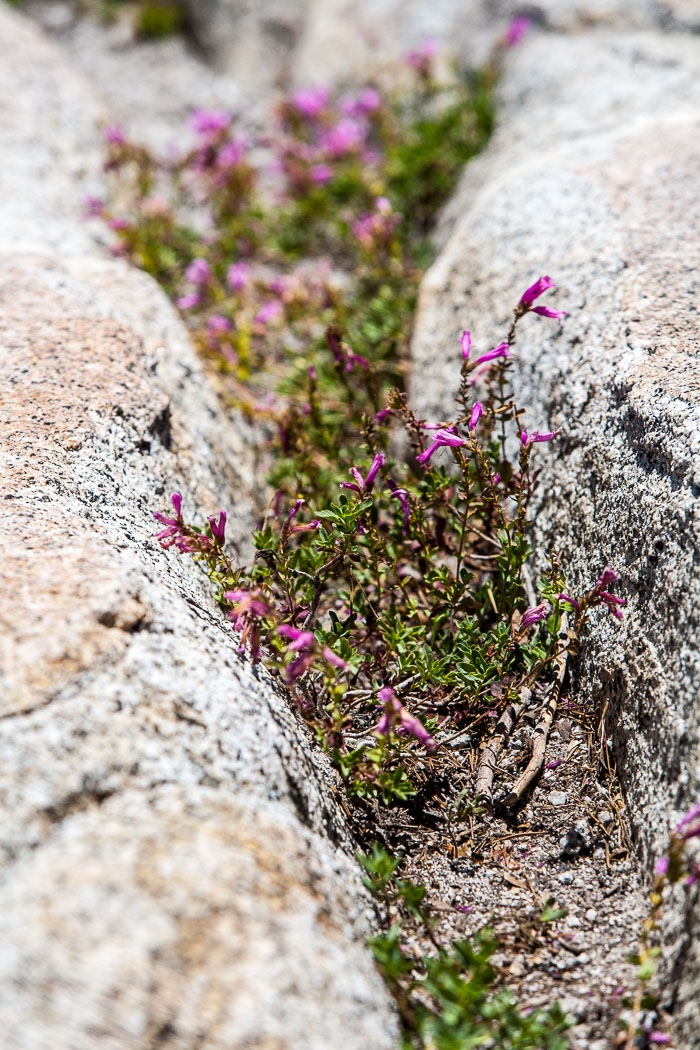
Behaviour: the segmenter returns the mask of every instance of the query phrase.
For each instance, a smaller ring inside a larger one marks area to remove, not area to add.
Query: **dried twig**
[[[478,769],[476,784],[476,795],[481,798],[488,808],[492,808],[493,804],[492,789],[494,772],[497,767],[497,759],[519,716],[523,706],[528,702],[532,692],[527,688],[522,691],[519,704],[509,703],[494,728],[493,733],[482,753]]]
[[[547,743],[552,724],[556,715],[559,697],[567,666],[568,647],[558,654],[556,659],[557,671],[557,678],[551,689],[551,693],[542,710],[541,718],[533,733],[532,757],[523,773],[507,796],[503,800],[503,805],[508,808],[513,808],[523,797],[539,776],[543,769]],[[562,619],[563,632],[567,632],[567,621],[565,615]]]

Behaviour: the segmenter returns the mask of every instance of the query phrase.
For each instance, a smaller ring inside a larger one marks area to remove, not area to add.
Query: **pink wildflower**
[[[225,541],[225,529],[227,516],[225,511],[221,510],[219,514],[218,520],[214,517],[208,517],[207,520],[208,520],[213,538],[222,546]]]
[[[390,492],[390,496],[399,500],[402,509],[403,519],[402,532],[405,536],[408,532],[408,528],[410,519],[410,504],[408,498],[407,490],[400,488],[395,488]]]
[[[332,157],[339,157],[346,154],[357,152],[364,144],[366,136],[366,128],[356,120],[349,118],[342,118],[339,122],[323,132],[320,139],[320,146]]]
[[[567,315],[565,311],[557,311],[545,306],[537,306],[532,308],[533,313],[546,317],[556,319],[561,323]]]
[[[676,829],[676,834],[681,836],[685,840],[694,837],[700,836],[700,803],[693,806],[685,815],[679,823]]]
[[[474,367],[489,363],[494,360],[501,358],[508,358],[510,355],[510,348],[507,342],[503,342],[492,350],[476,359],[474,363]]]
[[[317,184],[325,184],[333,178],[333,168],[329,165],[325,163],[319,163],[311,167],[311,177],[313,182]]]
[[[295,628],[290,625],[281,625],[277,630],[280,635],[290,640],[288,647],[289,651],[297,652],[312,646],[314,642],[314,637],[313,632]]]
[[[541,277],[523,293],[520,302],[520,306],[530,307],[533,302],[543,294],[547,290],[556,288],[556,286],[549,276]]]
[[[347,666],[345,661],[332,650],[325,646],[322,650],[323,657],[330,663],[337,668],[343,670]]]
[[[518,16],[513,19],[507,28],[505,36],[505,42],[508,47],[516,47],[529,30],[531,25],[531,19],[525,16]]]
[[[201,296],[197,293],[190,293],[175,300],[179,309],[184,310],[192,309],[201,304]]]
[[[240,589],[235,591],[225,592],[224,598],[233,603],[233,609],[227,613],[228,618],[232,620],[234,628],[242,632],[238,651],[240,655],[244,655],[246,643],[250,645],[252,663],[258,663],[260,658],[260,646],[261,620],[270,613],[271,607],[259,589],[252,590]]]
[[[121,127],[116,124],[109,124],[104,131],[104,139],[109,145],[122,146],[126,144],[126,137]]]
[[[654,874],[659,877],[663,877],[667,874],[669,867],[669,858],[665,856],[661,856],[657,861],[654,870]]]
[[[463,359],[466,363],[468,361],[471,347],[471,336],[470,331],[464,330],[462,334],[460,342]]]
[[[345,115],[353,117],[359,117],[368,115],[376,111],[381,106],[381,99],[379,94],[375,89],[370,87],[365,89],[355,98],[343,100],[340,108]]]
[[[208,262],[202,258],[196,258],[186,267],[185,274],[186,279],[197,286],[204,286],[208,284],[212,276],[211,268]]]
[[[227,112],[220,110],[210,110],[202,108],[195,111],[191,116],[190,121],[190,125],[197,134],[207,137],[214,136],[226,129],[229,125],[231,121],[231,116]]]
[[[326,86],[317,86],[319,87],[298,90],[291,96],[291,103],[298,113],[308,118],[314,118],[320,115],[328,104],[330,96],[330,89]]]
[[[432,750],[437,747],[437,743],[417,718],[409,713],[396,697],[392,688],[384,687],[378,694],[379,700],[383,707],[383,713],[374,731],[376,735],[388,735],[395,729],[406,733],[414,737],[428,750]]]
[[[548,617],[548,606],[545,601],[536,606],[529,608],[523,615],[520,622],[520,630],[524,630]]]
[[[580,611],[580,606],[579,602],[570,596],[562,592],[557,595],[557,597],[560,601],[564,601],[571,605],[576,611]]]
[[[281,318],[283,314],[283,309],[282,305],[279,301],[275,300],[267,303],[258,311],[254,318],[254,323],[262,325],[275,321]]]
[[[207,324],[208,328],[211,333],[219,333],[231,331],[233,326],[230,320],[219,314],[213,314],[208,319]]]
[[[446,429],[440,429],[434,434],[432,444],[422,453],[417,458],[417,462],[424,466],[429,461],[434,453],[441,447],[459,447],[464,445],[464,441],[456,434]]]
[[[231,289],[237,292],[242,290],[245,286],[249,276],[249,267],[244,261],[238,261],[230,266],[227,271],[227,281]]]
[[[430,70],[432,60],[436,55],[438,51],[438,43],[433,39],[427,39],[417,48],[408,52],[405,57],[406,64],[423,76],[427,76]]]
[[[341,486],[355,491],[359,493],[370,493],[379,470],[384,465],[385,459],[383,454],[379,451],[375,456],[368,472],[367,476],[363,479],[359,471],[355,467],[349,469],[356,481],[356,483],[341,482]]]
[[[536,430],[532,431],[528,436],[527,430],[523,430],[520,436],[520,442],[523,447],[528,447],[535,443],[548,441],[553,439],[558,435],[560,431],[556,430],[552,432],[548,432],[541,434]]]
[[[473,407],[470,419],[469,427],[470,431],[474,431],[477,425],[479,420],[483,414],[483,407],[480,402],[476,402]]]

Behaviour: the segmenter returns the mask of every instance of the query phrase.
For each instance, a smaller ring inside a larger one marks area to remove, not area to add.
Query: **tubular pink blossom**
[[[181,520],[182,514],[181,516],[182,497],[179,492],[174,492],[171,496],[171,502],[176,513],[177,518]]]
[[[676,829],[676,834],[684,838],[687,837],[684,830],[695,821],[700,821],[700,803],[693,806],[684,816],[679,823]],[[698,825],[698,830],[700,830],[700,825]]]
[[[523,293],[520,301],[520,305],[528,307],[547,290],[556,288],[556,286],[549,276],[541,277]]]
[[[545,317],[556,319],[561,323],[567,315],[565,311],[556,311],[548,307],[542,306],[537,306],[532,308],[532,312]]]
[[[432,445],[417,457],[417,462],[424,466],[428,462],[434,453],[438,449],[445,446],[454,447],[459,447],[464,445],[463,439],[446,429],[441,429],[434,434]]]
[[[512,48],[518,45],[530,28],[531,24],[531,19],[526,16],[518,16],[513,18],[506,30],[505,37],[505,42],[507,47]]]
[[[227,128],[231,121],[230,114],[224,111],[209,110],[202,108],[195,111],[190,118],[190,125],[197,134],[205,136],[209,136],[213,134],[217,134]]]
[[[463,359],[466,363],[468,361],[471,347],[471,336],[470,331],[464,330],[461,337],[460,343]]]
[[[523,615],[520,622],[520,629],[523,630],[545,619],[548,615],[548,606],[545,601],[536,606],[529,608]]]
[[[548,441],[553,439],[561,432],[558,430],[541,434],[537,430],[533,431],[528,435],[527,431],[523,430],[520,437],[521,445],[527,447],[535,443]]]
[[[313,646],[314,640],[313,632],[303,630],[286,624],[279,627],[276,632],[291,641],[287,648],[291,651],[299,651],[303,649],[307,649]]]
[[[472,432],[475,429],[480,418],[483,414],[483,407],[480,402],[476,402],[473,407],[470,420],[469,427]]]
[[[276,299],[265,304],[258,312],[254,318],[254,323],[263,325],[279,319],[283,313],[283,308],[281,303]]]
[[[609,565],[607,565],[596,582],[595,587],[598,588],[604,587],[612,583],[620,581],[620,575]]]
[[[318,529],[321,523],[319,519],[314,519],[308,523],[292,526],[290,530],[290,534],[302,532],[314,531]]]
[[[503,342],[492,350],[476,359],[474,363],[474,368],[479,366],[500,358],[508,358],[510,355],[510,348],[507,342]]]
[[[337,668],[343,670],[346,666],[346,662],[341,658],[332,650],[325,646],[322,650],[322,654],[325,660]]]
[[[403,522],[402,531],[405,536],[408,532],[408,528],[410,519],[410,504],[408,499],[407,490],[401,488],[397,488],[390,492],[390,496],[399,500],[402,509],[403,517]]]
[[[557,595],[557,598],[562,601],[564,601],[571,605],[576,611],[580,611],[580,606],[579,602],[570,596],[562,592]]]
[[[375,480],[380,468],[384,465],[385,459],[384,455],[380,452],[375,455],[375,456],[364,482],[364,487],[367,492],[371,491]]]
[[[201,304],[201,296],[197,293],[191,293],[181,297],[176,300],[176,304],[180,310],[189,310]]]
[[[438,744],[423,725],[419,719],[409,713],[396,697],[394,691],[389,687],[385,687],[378,693],[378,698],[383,707],[383,713],[374,731],[375,735],[388,735],[395,729],[401,730],[417,739],[426,749],[433,750]]]
[[[665,856],[661,856],[657,861],[654,870],[654,874],[659,877],[664,876],[667,874],[669,866],[669,858]]]
[[[218,520],[214,517],[208,517],[207,519],[210,525],[212,536],[221,546],[225,541],[225,529],[227,517],[226,512],[222,510],[220,511]]]
[[[249,267],[244,261],[238,261],[230,266],[227,271],[227,281],[231,289],[238,292],[244,288],[249,276]]]
[[[208,262],[202,258],[195,258],[188,266],[185,271],[185,276],[188,281],[198,286],[202,286],[208,284],[211,279],[212,275],[211,269]]]

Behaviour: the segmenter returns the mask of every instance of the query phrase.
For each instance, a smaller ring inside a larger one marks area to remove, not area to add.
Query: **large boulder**
[[[623,623],[601,617],[593,625],[576,672],[577,689],[601,719],[601,729],[613,742],[638,848],[649,861],[665,847],[670,826],[700,794],[700,659],[697,646],[700,612],[700,380],[697,298],[700,287],[700,201],[697,178],[700,162],[700,38],[653,33],[619,34],[591,33],[570,37],[533,34],[514,60],[504,79],[502,124],[492,144],[467,175],[444,223],[446,244],[423,284],[414,342],[413,402],[422,415],[448,415],[459,367],[459,333],[466,326],[484,351],[501,339],[519,295],[541,274],[550,274],[560,287],[551,303],[569,312],[563,327],[533,315],[522,322],[516,356],[517,394],[528,428],[561,428],[559,443],[536,454],[545,471],[537,499],[536,539],[541,559],[553,545],[561,551],[572,591],[591,583],[608,561],[619,569],[628,606]],[[697,1047],[700,966],[696,920],[687,918],[682,900],[665,917],[673,947],[678,1046]]]
[[[253,478],[241,429],[223,414],[180,322],[156,284],[96,248],[80,219],[79,170],[98,177],[100,112],[85,84],[41,36],[2,4],[0,223],[0,383],[2,387],[2,603],[0,662],[0,1025],[6,1050],[124,1050],[161,1045],[178,1049],[389,1047],[396,1043],[394,1013],[364,941],[371,927],[370,906],[352,857],[353,843],[331,772],[265,674],[238,656],[231,628],[223,621],[196,566],[163,553],[154,541],[152,511],[166,508],[171,490],[181,489],[189,513],[229,509],[232,552],[251,526]]]

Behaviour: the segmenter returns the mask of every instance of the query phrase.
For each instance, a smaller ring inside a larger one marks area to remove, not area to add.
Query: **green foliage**
[[[440,946],[430,955],[412,953],[404,943],[405,937],[401,921],[395,921],[386,933],[372,938],[370,944],[375,960],[399,1004],[404,1026],[404,1046],[422,1050],[465,1050],[472,1047],[491,1047],[500,1050],[564,1050],[568,1045],[566,1030],[569,1024],[557,1002],[545,1010],[520,1011],[508,988],[501,987],[498,974],[490,961],[499,945],[487,928],[466,939],[454,940],[448,949]],[[359,858],[369,875],[365,882],[375,894],[387,901],[401,904],[431,932],[432,924],[423,907],[424,887],[394,877],[400,863],[375,844],[372,854]]]

